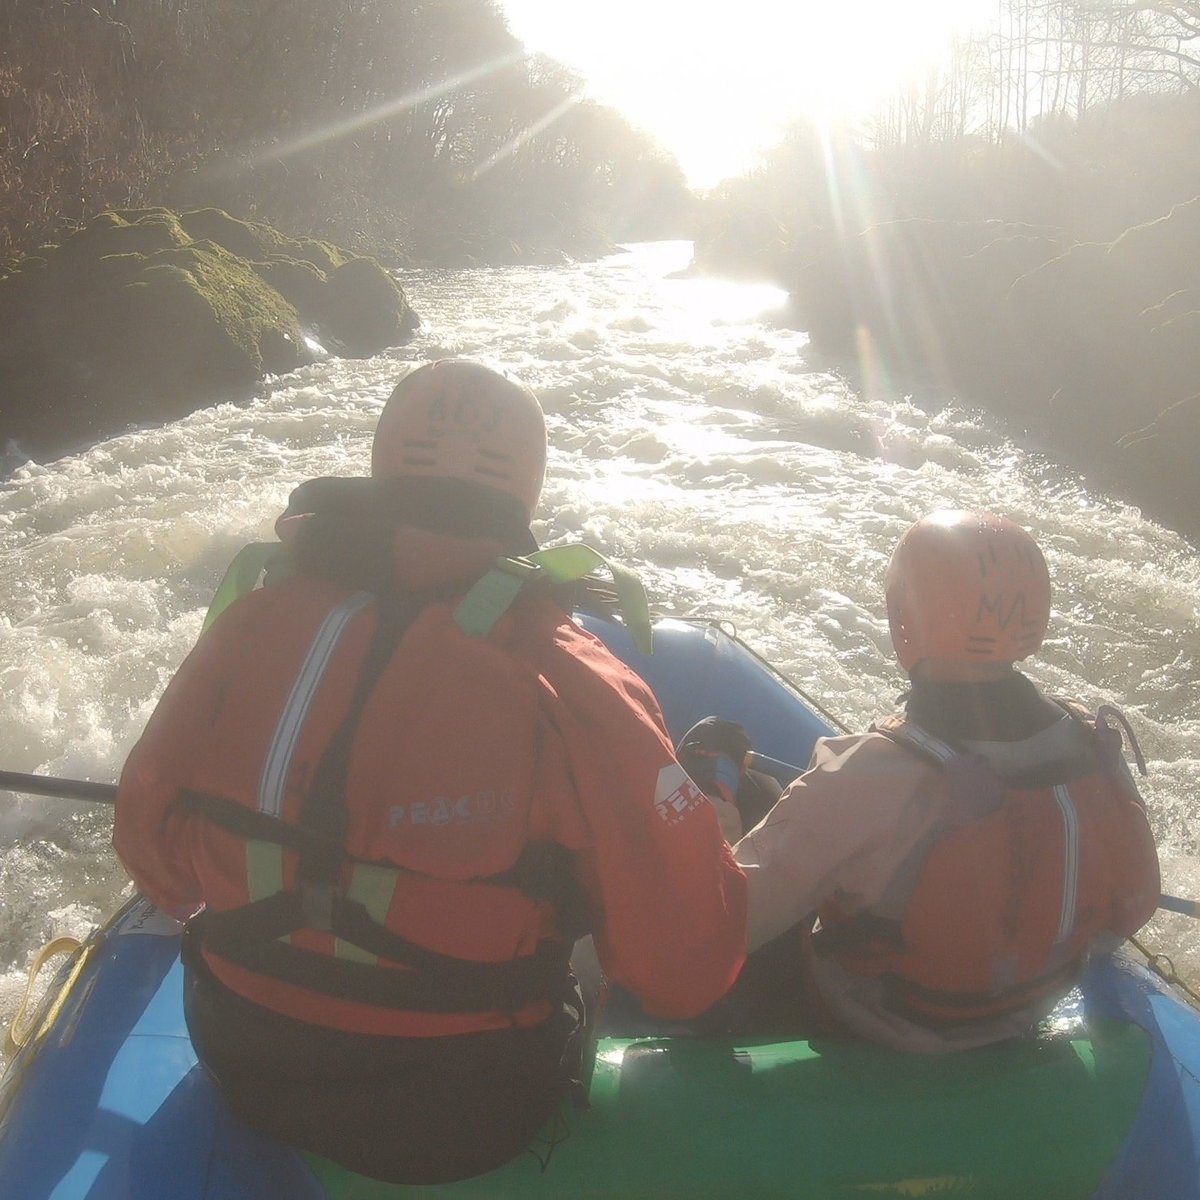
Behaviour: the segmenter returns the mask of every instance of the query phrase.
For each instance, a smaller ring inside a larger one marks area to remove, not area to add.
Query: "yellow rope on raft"
[[[5,1034],[5,1054],[10,1057],[28,1042],[32,1029],[32,1019],[26,1025],[26,1012],[31,1002],[37,978],[42,968],[51,958],[64,954],[73,955],[80,950],[82,943],[75,937],[61,936],[53,939],[42,948],[31,965],[24,996]],[[47,1031],[79,974],[88,956],[85,951],[78,959],[50,1009],[38,1032],[39,1038]]]

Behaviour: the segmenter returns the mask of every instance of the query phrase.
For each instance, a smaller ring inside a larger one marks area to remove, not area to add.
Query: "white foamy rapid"
[[[1145,786],[1172,891],[1200,895],[1200,863],[1191,826],[1200,805],[1200,559],[1179,539],[1125,506],[1085,489],[1073,474],[998,437],[978,415],[950,407],[933,417],[899,398],[867,400],[806,362],[806,337],[776,322],[780,293],[757,286],[669,278],[690,258],[688,243],[646,245],[590,266],[413,273],[403,281],[425,324],[412,345],[366,362],[331,360],[278,380],[252,404],[211,409],[162,428],[128,434],[45,466],[24,466],[0,486],[0,768],[112,782],[168,678],[197,636],[205,607],[227,561],[244,541],[267,539],[292,487],[312,475],[365,474],[376,415],[405,364],[442,355],[477,357],[513,368],[538,390],[547,412],[553,450],[538,533],[542,541],[586,540],[638,569],[660,609],[729,618],[751,644],[851,726],[889,708],[904,683],[891,658],[879,582],[893,543],[909,522],[935,506],[986,507],[1006,513],[1035,532],[1050,561],[1056,589],[1050,641],[1030,673],[1056,691],[1121,704],[1137,731],[1152,772]],[[108,808],[0,794],[0,1018],[9,1015],[31,954],[56,932],[84,933],[118,904],[127,882],[109,847]],[[1200,923],[1162,917],[1147,937],[1200,962]]]

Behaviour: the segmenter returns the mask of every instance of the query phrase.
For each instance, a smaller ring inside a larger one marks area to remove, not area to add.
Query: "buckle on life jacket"
[[[461,600],[454,611],[454,621],[467,637],[485,637],[507,611],[524,587],[535,582],[557,584],[577,583],[597,569],[606,569],[612,576],[622,617],[638,649],[645,655],[652,654],[652,633],[647,599],[641,583],[632,572],[583,544],[569,544],[540,550],[527,557],[499,558]]]
[[[512,556],[497,559],[493,564],[493,568],[518,578],[524,583],[530,581],[538,575],[544,574],[544,568],[526,556]]]
[[[331,883],[306,883],[300,886],[300,906],[306,927],[321,932],[331,932],[333,925],[333,913],[335,898],[340,898],[337,891]]]
[[[1105,704],[1098,709],[1095,718],[1095,725],[1101,736],[1113,744],[1116,757],[1120,757],[1123,744],[1120,730],[1111,723],[1114,719],[1126,733],[1139,773],[1143,776],[1148,776],[1148,771],[1145,759],[1135,734],[1128,720],[1120,710],[1111,705]]]

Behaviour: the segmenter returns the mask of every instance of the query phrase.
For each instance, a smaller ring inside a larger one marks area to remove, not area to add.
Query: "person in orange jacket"
[[[545,419],[533,393],[517,380],[476,363],[448,360],[422,366],[403,377],[383,410],[374,440],[371,480],[312,481],[298,489],[277,530],[290,548],[293,574],[236,600],[202,637],[169,685],[125,766],[118,791],[114,845],[138,887],[158,906],[184,920],[185,1012],[198,1056],[238,1116],[256,1129],[373,1177],[416,1185],[471,1177],[507,1161],[528,1146],[579,1074],[582,1007],[568,964],[573,940],[590,932],[603,970],[661,1018],[688,1018],[728,989],[744,960],[745,884],[710,804],[677,763],[657,702],[645,683],[571,619],[550,588],[520,585],[536,545],[528,527],[542,487],[546,453]]]
[[[903,710],[863,735],[820,739],[807,772],[791,784],[769,814],[734,846],[749,883],[748,948],[754,952],[732,997],[735,1012],[779,1012],[778,998],[758,994],[782,973],[792,979],[810,1029],[848,1032],[901,1049],[930,1054],[966,1049],[1024,1034],[1074,985],[1090,950],[1135,933],[1156,910],[1160,883],[1155,845],[1140,798],[1122,755],[1124,725],[1144,774],[1144,764],[1123,716],[1105,705],[1093,716],[1074,701],[1048,698],[1014,665],[1039,649],[1050,621],[1050,584],[1045,560],[1031,535],[1004,517],[982,512],[941,511],[919,520],[900,538],[885,576],[886,601],[893,645],[912,683]]]

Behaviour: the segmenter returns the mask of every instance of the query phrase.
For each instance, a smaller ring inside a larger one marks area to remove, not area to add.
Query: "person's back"
[[[767,945],[799,921],[816,932],[801,947],[818,1026],[847,1030],[903,1049],[939,1053],[1003,1040],[1028,1030],[1073,983],[1089,950],[1105,938],[1132,935],[1153,913],[1160,887],[1153,841],[1139,797],[1120,754],[1121,736],[1103,710],[1098,723],[1075,704],[1048,699],[1013,665],[1039,648],[1049,620],[1049,580],[1034,540],[1012,523],[989,514],[938,513],[917,523],[900,539],[885,585],[893,644],[913,683],[904,710],[864,735],[824,739],[808,770],[734,850],[750,879],[749,949]]]
[[[296,573],[239,599],[216,621],[172,682],[123,772],[114,841],[135,880],[155,903],[186,916],[205,903],[185,933],[188,1023],[200,1057],[237,1113],[257,1128],[361,1171],[401,1182],[435,1182],[480,1173],[521,1152],[579,1074],[581,1006],[567,963],[573,938],[593,930],[605,970],[665,1015],[687,1015],[722,992],[741,964],[744,885],[710,810],[676,764],[652,694],[541,589],[506,586],[532,570],[526,560],[492,571],[497,556],[535,550],[528,524],[541,484],[546,443],[540,410],[527,388],[475,364],[440,362],[405,377],[379,421],[371,481],[322,481],[299,488],[279,527]],[[666,792],[687,796],[664,816]]]

